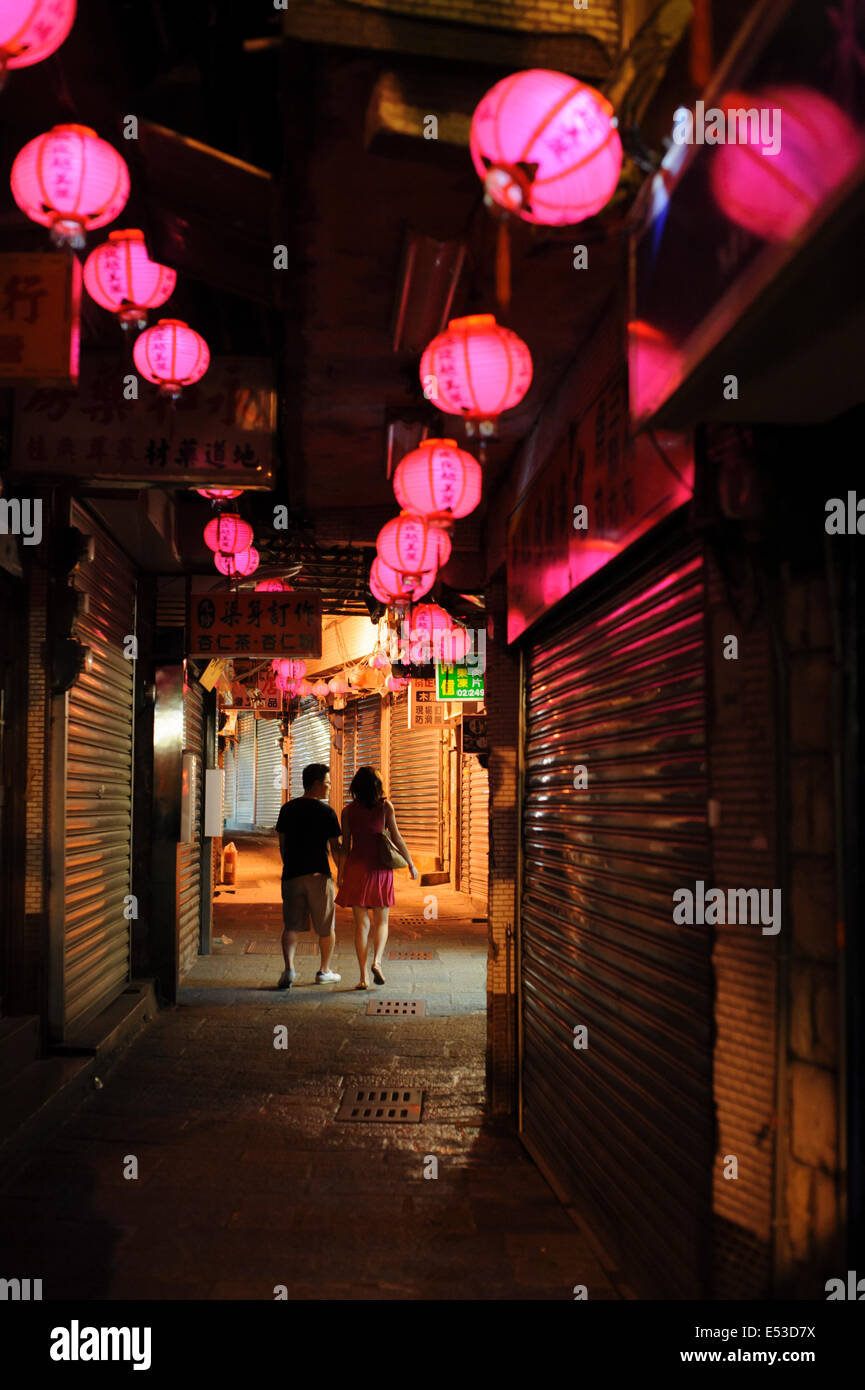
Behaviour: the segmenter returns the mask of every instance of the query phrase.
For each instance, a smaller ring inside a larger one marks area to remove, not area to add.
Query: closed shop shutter
[[[489,828],[488,818],[489,802],[489,790],[488,773],[474,755],[462,755],[460,799],[460,891],[485,904],[488,898]]]
[[[236,753],[237,761],[237,786],[235,820],[238,828],[246,827],[251,828],[254,822],[255,802],[255,719],[253,713],[241,713],[237,720],[238,741]]]
[[[225,750],[223,768],[224,772],[223,795],[223,820],[226,825],[230,824],[235,819],[236,797],[236,756],[234,744],[230,742]]]
[[[321,711],[315,697],[300,701],[300,711],[291,726],[290,779],[290,797],[294,798],[303,795],[302,774],[304,767],[316,761],[329,766],[331,759],[331,746],[330,725],[326,714]]]
[[[441,857],[441,732],[435,728],[407,729],[408,703],[404,694],[392,705],[391,714],[389,789],[400,833],[413,854]]]
[[[522,1128],[525,1139],[569,1199],[579,1203],[649,1297],[701,1297],[711,1248],[711,1186],[713,1153],[711,928],[673,924],[673,891],[705,878],[708,860],[705,705],[704,568],[699,550],[681,545],[620,579],[615,589],[575,605],[537,638],[527,654],[523,891],[521,908]],[[575,1050],[574,1028],[587,1027],[587,1048]],[[587,769],[587,787],[575,788],[575,768]]]
[[[343,779],[344,805],[350,801],[349,787],[357,769],[363,766],[371,766],[379,769],[381,760],[381,698],[377,695],[350,702],[345,711],[343,755]]]
[[[201,901],[202,801],[204,777],[204,692],[199,682],[190,673],[187,677],[189,684],[184,688],[183,709],[184,722],[183,745],[184,752],[198,755],[201,769],[193,815],[193,837],[191,841],[179,844],[177,869],[179,974],[181,978],[195,962],[199,949]]]
[[[124,638],[136,632],[136,592],[133,566],[81,507],[72,506],[72,524],[95,539],[95,559],[83,562],[72,576],[75,588],[89,597],[89,611],[78,616],[78,640],[91,650],[92,667],[82,671],[66,696],[67,726],[64,873],[64,911],[61,1028],[66,1039],[104,1008],[125,988],[129,976],[130,922],[124,915],[125,897],[132,892],[131,875],[134,688],[134,662],[124,656]]]
[[[256,796],[255,823],[258,828],[274,829],[282,802],[282,736],[280,720],[261,719],[256,722]]]

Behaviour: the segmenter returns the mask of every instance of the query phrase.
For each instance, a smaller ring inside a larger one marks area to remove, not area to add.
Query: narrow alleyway
[[[358,993],[350,912],[338,911],[336,968],[343,977],[338,986],[314,985],[315,956],[299,954],[298,984],[289,994],[274,993],[281,965],[278,866],[272,839],[242,837],[238,887],[221,890],[214,907],[214,950],[186,976],[180,1005],[159,1015],[79,1112],[47,1146],[1,1178],[0,1201],[8,1262],[44,1280],[45,1298],[271,1298],[280,1284],[292,1299],[573,1299],[573,1285],[584,1284],[593,1300],[620,1296],[588,1241],[568,1217],[505,1124],[491,1124],[484,1111],[486,925],[471,919],[471,902],[446,886],[424,887],[399,879],[389,949],[432,950],[434,960],[385,960],[386,985]],[[344,1091],[353,1086],[422,1089],[421,1124],[347,1122],[335,1119]],[[423,1017],[369,1017],[366,1007],[377,998],[424,1001]],[[436,894],[437,920],[422,916],[430,894]],[[130,1154],[138,1159],[138,1178],[123,1178]],[[287,1047],[274,1048],[274,1029],[287,1029]],[[438,1161],[438,1178],[424,1178],[431,1156]]]

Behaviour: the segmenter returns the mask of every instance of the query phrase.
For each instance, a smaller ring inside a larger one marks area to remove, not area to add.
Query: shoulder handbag
[[[379,857],[381,865],[385,868],[393,870],[407,867],[407,861],[398,850],[386,829],[379,834]]]

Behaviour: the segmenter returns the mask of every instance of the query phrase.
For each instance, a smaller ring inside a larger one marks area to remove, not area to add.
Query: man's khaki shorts
[[[335,927],[335,894],[333,881],[330,875],[319,874],[309,874],[282,880],[282,892],[284,929],[299,932],[309,931],[309,920],[319,936],[329,936]]]

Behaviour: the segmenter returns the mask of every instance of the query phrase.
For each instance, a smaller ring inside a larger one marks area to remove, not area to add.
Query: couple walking
[[[350,784],[351,802],[343,809],[341,825],[329,804],[330,778],[328,765],[313,763],[302,770],[303,795],[282,805],[276,827],[282,861],[283,936],[282,944],[285,967],[276,988],[291,988],[295,980],[294,958],[298,934],[307,931],[310,919],[319,938],[321,961],[316,983],[340,982],[341,976],[329,968],[335,944],[335,904],[352,907],[360,978],[357,989],[368,990],[367,965],[370,916],[373,930],[372,976],[376,984],[386,983],[381,964],[388,933],[389,908],[394,902],[393,870],[382,867],[380,851],[382,833],[386,830],[407,862],[412,879],[419,877],[408,850],[399,833],[392,804],[384,798],[381,778],[373,767],[361,767]],[[334,893],[328,851],[338,866],[338,893]]]

